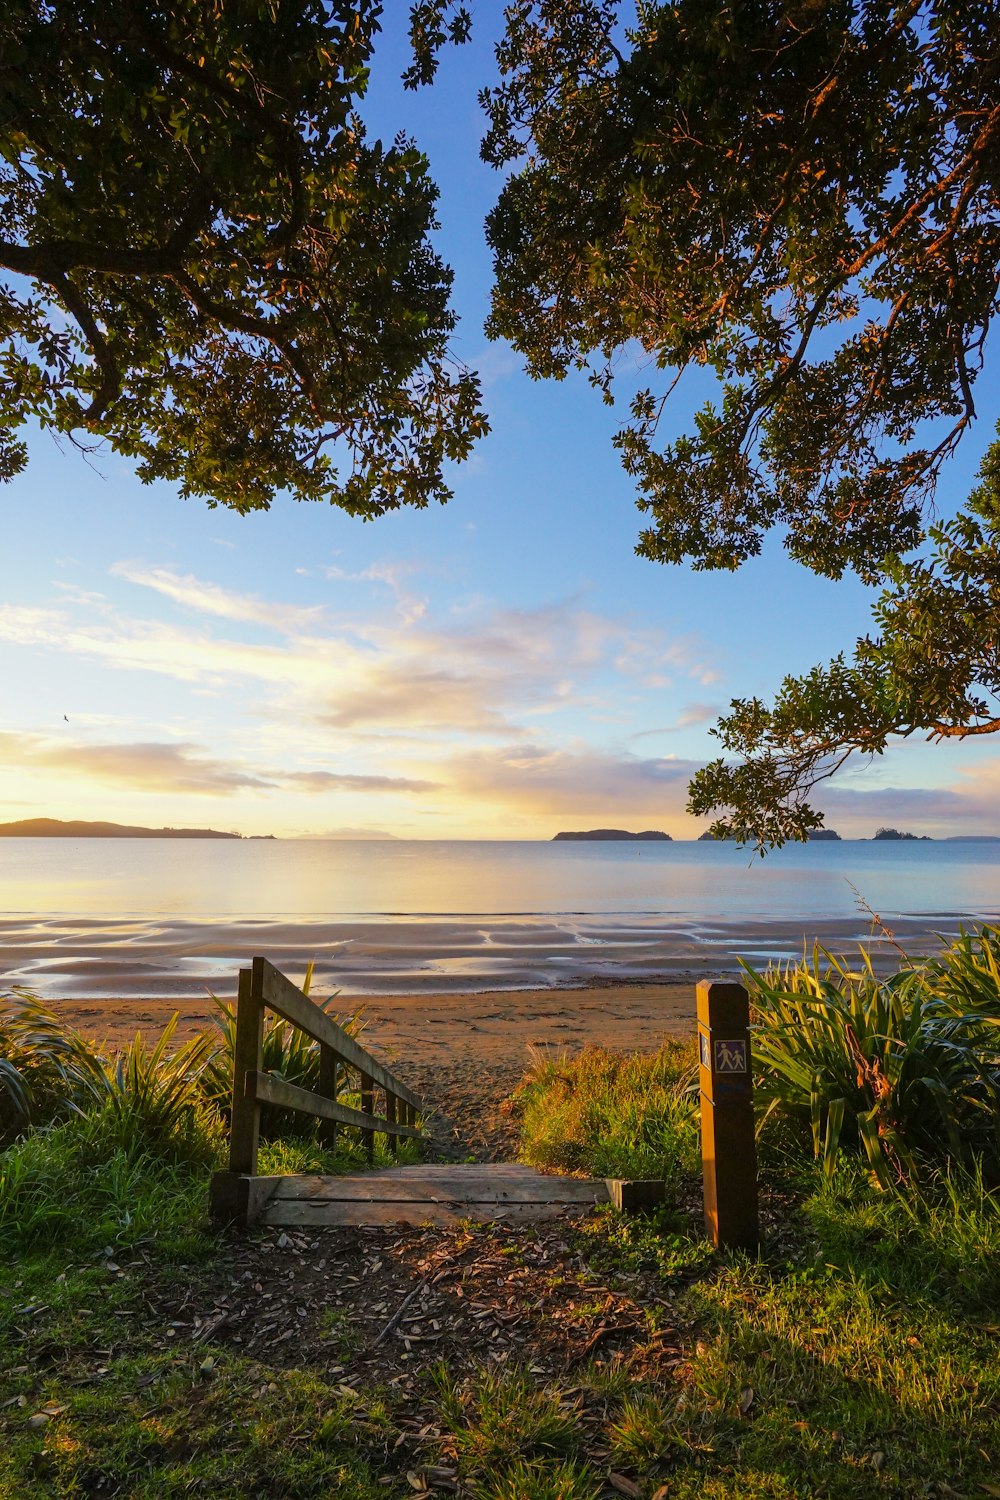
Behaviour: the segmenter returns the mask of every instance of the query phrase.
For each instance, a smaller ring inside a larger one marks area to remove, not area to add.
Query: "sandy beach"
[[[640,984],[594,984],[587,988],[383,996],[348,1002],[342,1015],[361,1005],[365,1022],[364,1044],[388,1063],[428,1104],[427,1122],[435,1155],[444,1159],[509,1159],[516,1154],[516,1123],[502,1105],[539,1053],[571,1054],[590,1044],[630,1051],[655,1051],[666,1037],[685,1038],[694,1034],[695,1000],[694,983]],[[129,1041],[138,1032],[151,1040],[177,1011],[179,1040],[212,1025],[212,1000],[130,999],[53,999],[48,1002],[56,1012],[89,1037],[113,1048]]]
[[[662,984],[597,984],[586,988],[382,996],[351,1000],[341,1008],[344,1015],[360,1006],[365,1020],[365,1045],[393,1063],[431,1066],[448,1061],[525,1069],[534,1047],[573,1052],[590,1043],[628,1050],[654,1050],[665,1036],[690,1036],[694,1031],[695,997],[693,982]],[[147,1038],[156,1037],[175,1011],[179,1014],[178,1039],[189,1037],[211,1025],[215,1011],[211,1000],[126,998],[53,999],[48,1002],[56,1012],[89,1037],[115,1048],[140,1032]]]

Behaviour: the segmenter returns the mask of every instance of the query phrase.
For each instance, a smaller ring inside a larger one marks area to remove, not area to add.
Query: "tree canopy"
[[[873,632],[846,657],[784,682],[773,706],[738,699],[716,730],[727,752],[692,781],[690,811],[719,814],[715,829],[764,846],[804,835],[823,821],[808,800],[813,787],[855,751],[880,754],[893,735],[960,737],[1000,730],[1000,444],[990,450],[971,504],[953,520],[931,524],[938,475],[975,418],[975,387],[997,302],[1000,261],[1000,32],[994,0],[641,0],[628,30],[618,0],[514,0],[498,55],[501,83],[483,95],[490,119],[483,156],[509,173],[488,226],[496,277],[489,331],[514,343],[534,375],[560,378],[578,367],[613,401],[615,360],[640,347],[654,373],[615,440],[647,521],[636,550],[652,560],[731,570],[756,553],[773,527],[792,556],[818,573],[883,585]],[[698,413],[692,431],[670,443],[657,441],[659,419],[678,379],[690,366],[706,366],[718,379],[719,395]]]
[[[0,475],[8,479],[28,462],[23,427],[31,419],[86,446],[104,440],[136,461],[141,478],[174,480],[183,492],[243,511],[267,507],[279,488],[309,501],[326,499],[364,517],[446,496],[444,464],[465,457],[485,426],[476,378],[449,359],[451,273],[432,247],[436,191],[422,154],[402,136],[389,147],[367,139],[356,107],[365,90],[380,6],[362,0],[7,0],[0,45]],[[415,68],[431,42],[445,39],[433,5],[414,12]]]

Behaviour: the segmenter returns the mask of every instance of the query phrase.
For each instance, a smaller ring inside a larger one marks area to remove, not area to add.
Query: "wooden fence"
[[[333,1146],[339,1124],[358,1128],[371,1161],[376,1133],[384,1134],[394,1153],[401,1137],[420,1138],[421,1132],[415,1121],[422,1108],[421,1099],[266,960],[255,956],[250,969],[239,971],[229,1163],[228,1171],[214,1174],[211,1191],[211,1205],[214,1218],[249,1223],[255,1218],[259,1200],[273,1192],[275,1179],[257,1176],[261,1105],[265,1103],[314,1116],[322,1121],[321,1136],[324,1145]],[[263,1070],[263,1037],[265,1012],[269,1010],[319,1043],[319,1092],[303,1089]],[[343,1070],[354,1070],[359,1077],[360,1111],[337,1102]],[[383,1102],[382,1114],[376,1110],[379,1094]]]

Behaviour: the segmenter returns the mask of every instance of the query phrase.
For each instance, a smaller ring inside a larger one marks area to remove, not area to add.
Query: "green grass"
[[[680,1364],[595,1362],[555,1377],[532,1374],[530,1345],[518,1352],[523,1365],[459,1377],[444,1370],[421,1399],[442,1435],[423,1460],[453,1465],[476,1500],[597,1500],[614,1472],[650,1500],[664,1484],[670,1500],[741,1495],[750,1500],[848,1500],[867,1495],[920,1500],[952,1491],[971,1497],[996,1480],[1000,1407],[1000,1205],[975,1174],[956,1169],[925,1181],[919,1199],[879,1192],[860,1160],[843,1162],[831,1181],[810,1161],[785,1175],[764,1171],[764,1201],[773,1211],[761,1257],[716,1254],[677,1210],[631,1221],[608,1210],[570,1234],[599,1286],[618,1285],[640,1300],[649,1330],[680,1328]],[[211,1274],[224,1246],[204,1220],[204,1181],[192,1170],[146,1156],[106,1186],[103,1217],[69,1211],[56,1227],[0,1248],[0,1495],[36,1500],[108,1493],[140,1497],[198,1495],[399,1500],[412,1490],[393,1452],[407,1398],[369,1387],[352,1398],[314,1369],[278,1370],[223,1346],[162,1347],[137,1315],[144,1286],[170,1279],[188,1286]],[[82,1190],[68,1121],[22,1143],[45,1200]],[[344,1331],[339,1313],[323,1324],[328,1357],[336,1357]],[[28,1421],[49,1406],[55,1414],[39,1429]],[[2,1406],[27,1388],[27,1406]]]
[[[874,1189],[865,1170],[843,1170],[831,1185],[816,1168],[802,1174],[795,1203],[758,1258],[707,1254],[696,1232],[666,1235],[653,1223],[624,1224],[613,1215],[590,1229],[585,1241],[603,1270],[625,1274],[657,1266],[672,1314],[692,1324],[682,1378],[671,1387],[649,1382],[630,1393],[609,1430],[615,1460],[647,1488],[669,1481],[670,1500],[723,1495],[810,1497],[845,1500],[861,1495],[917,1496],[979,1493],[981,1484],[995,1483],[1000,1453],[1000,1323],[1000,1204],[973,1175],[936,1179],[916,1205]]]
[[[552,1169],[665,1179],[671,1205],[643,1219],[602,1211],[576,1228],[559,1226],[594,1279],[581,1270],[577,1310],[599,1309],[610,1285],[634,1299],[639,1333],[633,1356],[602,1356],[553,1376],[533,1370],[530,1340],[504,1368],[441,1370],[418,1397],[439,1437],[427,1440],[420,1462],[447,1466],[476,1500],[608,1500],[614,1492],[654,1500],[856,1500],[948,1500],[1000,1492],[1000,1199],[975,1090],[957,1112],[959,1150],[944,1125],[931,1145],[905,1138],[920,1171],[893,1173],[892,1192],[881,1191],[861,1130],[841,1129],[836,1151],[812,1153],[814,1079],[777,1106],[762,1139],[763,1244],[760,1256],[715,1253],[704,1239],[697,1211],[698,1146],[693,1049],[668,1043],[656,1056],[632,1058],[592,1049],[572,1062],[541,1057],[518,1094],[526,1159]],[[67,1500],[86,1495],[267,1497],[401,1500],[416,1491],[397,1443],[409,1398],[382,1388],[346,1390],[314,1369],[279,1369],[225,1346],[168,1344],[140,1315],[144,1287],[157,1282],[188,1287],[213,1274],[225,1244],[206,1223],[207,1167],[220,1156],[221,1122],[200,1088],[197,1056],[171,1069],[166,1048],[134,1051],[113,1080],[102,1085],[72,1040],[64,1047],[35,1012],[15,1036],[24,1104],[51,1119],[0,1152],[0,1497]],[[965,936],[920,976],[923,991],[905,1013],[892,1008],[918,979],[864,991],[864,974],[841,1008],[861,1007],[847,1046],[856,1079],[861,1056],[918,1097],[940,1060],[938,1023],[950,1006],[986,1057],[995,1026],[999,944],[991,933]],[[333,1154],[311,1139],[273,1140],[261,1148],[261,1172],[328,1171],[360,1164],[347,1131]],[[798,970],[775,1006],[841,1002]],[[349,1319],[338,1309],[321,1322],[322,1358],[350,1344]],[[832,1021],[822,1042],[843,1083],[845,1029]],[[799,1059],[817,1038],[798,1039],[784,1017],[784,1040]],[[503,1254],[516,1266],[522,1241],[505,1239]],[[16,1086],[6,1092],[8,1123],[19,1106]],[[880,1124],[901,1129],[904,1110]]]
[[[697,1169],[698,1143],[695,1113],[696,1061],[693,1045],[669,1041],[654,1055],[627,1055],[600,1048],[588,1048],[571,1060],[538,1054],[534,1067],[516,1093],[515,1102],[521,1117],[521,1159],[538,1167],[603,1177],[662,1178],[672,1183]]]

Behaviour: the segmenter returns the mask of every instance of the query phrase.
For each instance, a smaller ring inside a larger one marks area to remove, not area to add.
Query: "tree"
[[[380,6],[364,0],[7,0],[0,44],[0,460],[0,477],[11,478],[28,460],[21,428],[30,419],[85,446],[104,440],[136,460],[142,480],[174,480],[183,492],[243,511],[267,507],[279,488],[307,500],[327,499],[362,517],[447,496],[443,465],[463,458],[486,428],[476,378],[449,360],[451,273],[431,247],[436,192],[423,156],[402,136],[390,147],[368,140],[355,108],[365,89]]]
[[[691,561],[696,568],[737,568],[776,526],[793,558],[834,579],[849,570],[884,589],[875,610],[876,632],[828,665],[784,682],[773,706],[737,699],[715,732],[740,761],[715,760],[691,782],[690,811],[721,814],[714,828],[763,846],[805,835],[823,821],[809,803],[810,790],[855,751],[879,754],[894,735],[961,737],[1000,730],[1000,444],[990,451],[968,510],[927,530],[940,469],[975,420],[974,389],[997,304],[1000,257],[1000,32],[994,0],[640,0],[632,30],[623,29],[618,0],[515,0],[498,53],[501,83],[483,96],[491,120],[483,156],[511,171],[487,226],[497,273],[489,331],[514,343],[534,375],[560,378],[577,367],[612,401],[614,359],[638,342],[660,378],[636,396],[616,443],[648,520],[636,551],[658,562]],[[719,398],[699,411],[693,432],[658,447],[657,424],[676,382],[690,366],[706,366],[718,377]]]

